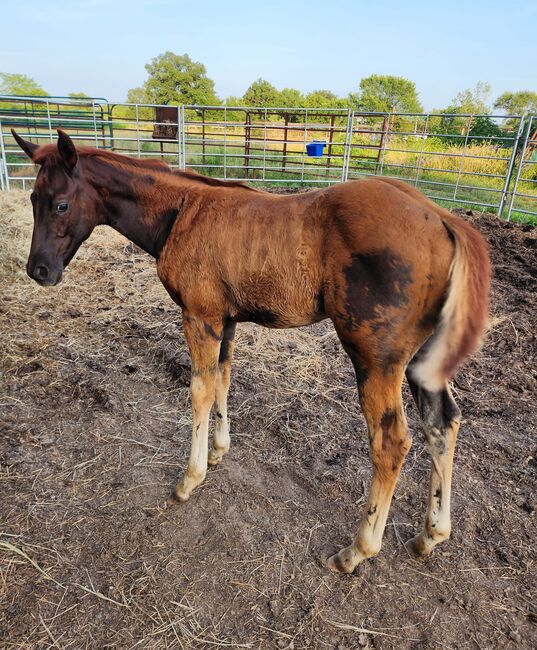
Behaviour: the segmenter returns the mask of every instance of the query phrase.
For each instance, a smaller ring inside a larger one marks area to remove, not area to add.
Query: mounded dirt
[[[458,375],[453,388],[464,416],[454,471],[453,536],[426,561],[409,556],[403,543],[419,529],[424,515],[430,463],[414,406],[405,394],[414,443],[397,488],[381,554],[359,567],[354,576],[337,577],[322,566],[327,553],[350,542],[363,508],[370,472],[365,424],[359,411],[352,369],[329,322],[301,330],[271,331],[252,325],[240,325],[230,400],[232,449],[220,467],[209,470],[205,483],[186,504],[166,508],[166,500],[186,464],[190,438],[189,363],[178,310],[160,285],[150,259],[110,230],[98,230],[75,258],[58,288],[41,289],[23,274],[31,233],[29,193],[0,194],[0,327],[2,381],[0,391],[0,648],[145,648],[337,648],[537,648],[536,404],[537,386],[536,340],[537,228],[505,224],[487,215],[472,217],[490,242],[495,266],[492,327],[485,347]]]

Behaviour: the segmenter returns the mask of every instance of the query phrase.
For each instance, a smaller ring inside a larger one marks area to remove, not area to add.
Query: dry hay
[[[458,377],[454,388],[465,417],[458,448],[454,481],[453,538],[425,562],[408,556],[403,543],[421,524],[425,507],[429,461],[413,408],[407,398],[409,418],[415,440],[396,491],[381,555],[360,567],[354,577],[331,576],[321,564],[334,545],[349,543],[364,503],[370,471],[364,423],[359,412],[351,367],[329,323],[291,331],[271,331],[251,325],[240,326],[230,399],[233,448],[186,505],[165,509],[165,500],[184,467],[190,443],[189,364],[178,312],[157,280],[152,260],[110,230],[99,229],[79,252],[58,288],[43,290],[23,275],[32,221],[28,193],[0,194],[0,256],[2,361],[0,463],[0,636],[2,648],[338,648],[460,648],[535,647],[535,536],[535,388],[535,229],[505,225],[483,215],[477,221],[492,242],[495,263],[494,320],[488,344]]]

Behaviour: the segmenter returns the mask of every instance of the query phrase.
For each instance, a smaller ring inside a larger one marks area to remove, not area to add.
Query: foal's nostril
[[[48,278],[49,272],[47,267],[42,265],[39,265],[35,267],[34,272],[34,276],[35,278],[40,280],[44,280]]]

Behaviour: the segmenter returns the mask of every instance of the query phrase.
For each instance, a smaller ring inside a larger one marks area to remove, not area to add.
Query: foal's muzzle
[[[29,276],[42,286],[52,286],[56,285],[61,281],[63,268],[52,268],[47,264],[42,262],[35,264],[28,262],[27,267],[27,272]]]

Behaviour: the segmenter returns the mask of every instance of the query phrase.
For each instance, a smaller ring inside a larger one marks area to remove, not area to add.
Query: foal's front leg
[[[193,489],[203,482],[207,471],[208,453],[208,425],[210,411],[215,399],[215,386],[220,346],[223,334],[222,321],[195,317],[185,311],[183,315],[183,327],[191,355],[191,395],[193,420],[192,425],[192,439],[190,456],[186,472],[175,489],[175,497],[180,501],[187,501]]]

